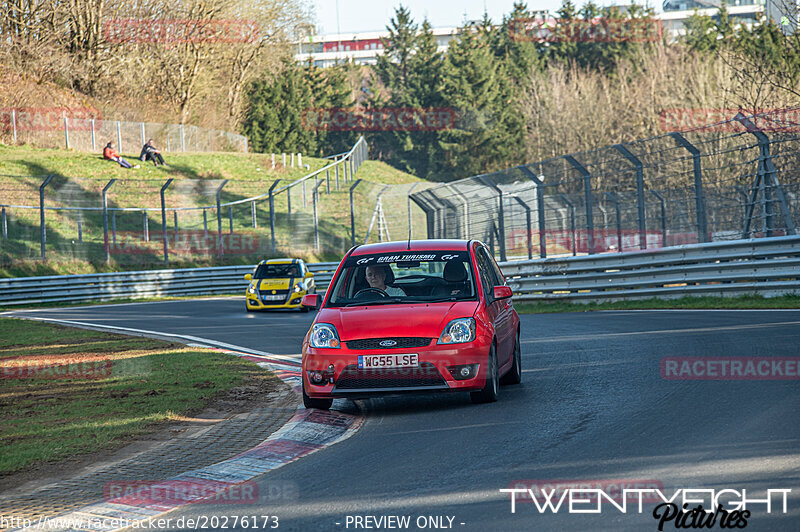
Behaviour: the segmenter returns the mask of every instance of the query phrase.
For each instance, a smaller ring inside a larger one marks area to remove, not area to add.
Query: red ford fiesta
[[[355,247],[345,256],[332,280],[321,308],[303,342],[302,353],[303,399],[307,408],[330,408],[334,397],[354,398],[418,392],[469,391],[475,403],[496,401],[500,383],[517,384],[521,379],[519,333],[520,321],[511,301],[512,292],[486,246],[478,241],[445,240],[382,243]],[[319,295],[312,294],[303,297],[303,305],[318,307]]]

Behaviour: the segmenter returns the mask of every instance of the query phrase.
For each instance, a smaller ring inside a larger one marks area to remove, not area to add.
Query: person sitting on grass
[[[106,146],[103,151],[103,155],[104,159],[109,160],[115,161],[121,166],[125,168],[138,168],[140,165],[133,165],[117,154],[117,153],[114,149],[114,142],[109,142]]]
[[[149,139],[147,143],[143,147],[139,157],[141,161],[145,162],[149,160],[152,160],[155,166],[161,165],[165,165],[165,162],[159,150],[156,149],[153,143],[153,139]]]

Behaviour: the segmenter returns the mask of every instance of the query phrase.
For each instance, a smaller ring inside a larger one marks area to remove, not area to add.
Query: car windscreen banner
[[[379,264],[427,262],[447,262],[451,261],[468,262],[468,251],[458,251],[446,250],[444,251],[417,251],[397,252],[381,254],[354,256],[349,257],[344,264],[348,268],[361,266],[362,267]]]

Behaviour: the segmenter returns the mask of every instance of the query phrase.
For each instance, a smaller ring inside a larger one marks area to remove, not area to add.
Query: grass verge
[[[526,314],[543,313],[584,312],[590,311],[613,310],[679,309],[793,309],[800,308],[800,295],[788,295],[768,298],[757,295],[744,295],[736,297],[685,297],[674,299],[653,299],[610,302],[591,302],[587,304],[556,301],[550,302],[545,301],[533,303],[522,302],[514,304],[517,312]]]
[[[188,348],[181,344],[72,328],[26,320],[0,317],[0,478],[14,472],[121,446],[134,436],[153,430],[162,422],[172,421],[199,411],[213,399],[242,383],[260,379],[277,380],[252,363],[232,356]]]

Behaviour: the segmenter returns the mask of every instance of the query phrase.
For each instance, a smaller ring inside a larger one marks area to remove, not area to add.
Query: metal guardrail
[[[515,293],[515,300],[527,301],[548,300],[594,301],[696,295],[737,295],[755,293],[767,296],[800,292],[800,236],[786,236],[733,241],[686,245],[648,251],[508,262],[500,263],[509,285]]]
[[[693,295],[736,295],[746,293],[769,295],[800,293],[800,235],[687,245],[649,251],[505,262],[500,263],[517,301],[556,300],[610,300]],[[242,277],[253,270],[253,266],[227,266],[222,267],[0,279],[0,306],[44,303],[102,301],[114,299],[242,293],[248,284]],[[339,263],[309,263],[319,290],[326,290]]]
[[[244,280],[244,275],[253,271],[253,265],[216,267],[106,273],[82,275],[50,276],[0,279],[0,306],[9,306],[27,304],[102,301],[127,298],[131,299],[168,296],[184,296],[243,293],[249,282]],[[307,264],[313,273],[318,292],[325,291],[339,262]]]

